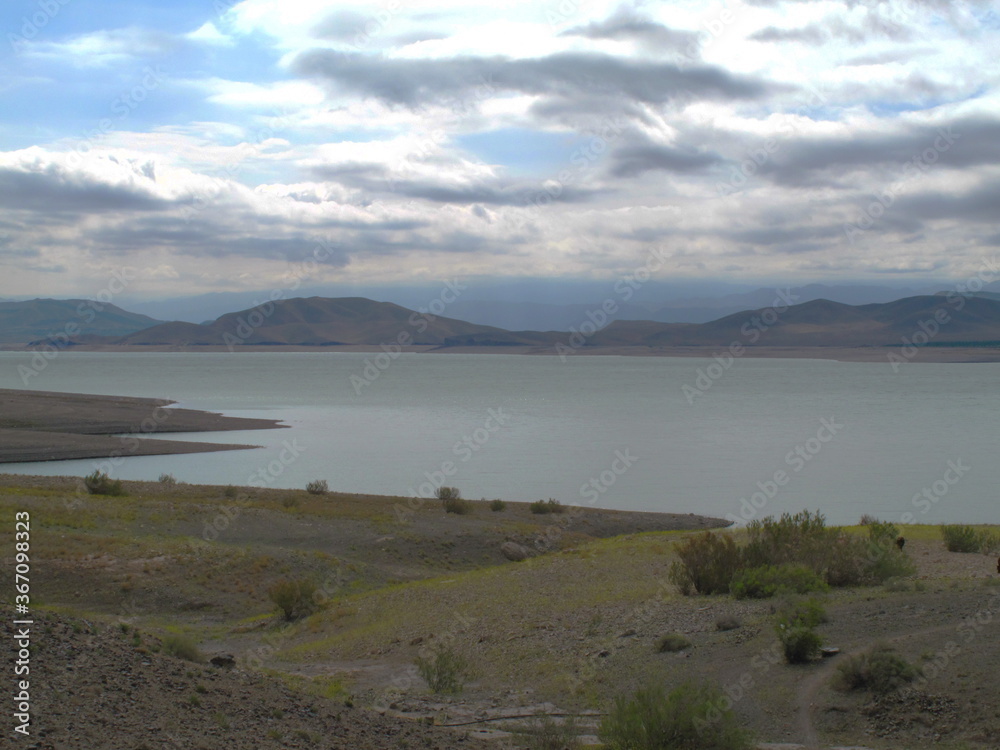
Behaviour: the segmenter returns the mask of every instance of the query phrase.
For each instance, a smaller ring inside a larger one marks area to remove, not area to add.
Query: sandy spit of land
[[[258,446],[163,440],[134,436],[169,433],[270,429],[283,426],[277,420],[235,418],[197,410],[168,408],[172,400],[58,393],[9,389],[0,389],[0,463],[95,458],[114,456],[171,454],[253,448]]]
[[[878,363],[889,365],[893,363],[973,363],[1000,362],[1000,347],[929,347],[904,351],[902,347],[876,346],[783,347],[745,346],[739,356],[747,358],[776,358],[829,360],[845,362]],[[571,349],[548,346],[450,346],[421,345],[401,347],[401,351],[407,353],[523,354],[560,356],[564,357],[593,356],[690,357],[705,358],[730,355],[729,346],[677,346],[657,347],[641,346],[587,346]],[[177,352],[196,353],[227,352],[238,353],[261,352],[311,352],[334,353],[341,352],[384,353],[383,347],[376,345],[342,345],[320,346],[280,345],[257,346],[245,345],[231,349],[225,346],[157,346],[77,345],[72,351],[103,352]],[[32,351],[27,346],[2,345],[0,351]],[[733,345],[744,343],[734,340]]]

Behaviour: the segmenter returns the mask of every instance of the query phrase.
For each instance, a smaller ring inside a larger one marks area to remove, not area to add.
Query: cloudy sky
[[[0,296],[93,296],[125,268],[131,293],[151,297],[338,284],[414,284],[450,278],[614,280],[646,266],[656,250],[658,279],[904,283],[970,276],[1000,249],[1000,65],[1000,2],[866,1],[605,2],[601,0],[512,0],[484,3],[408,0],[355,3],[318,0],[34,0],[10,0],[0,12]]]

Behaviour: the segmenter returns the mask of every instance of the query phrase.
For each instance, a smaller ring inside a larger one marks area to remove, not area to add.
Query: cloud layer
[[[181,4],[168,11],[150,1],[123,20],[60,10],[62,23],[33,24],[4,10],[9,35],[0,62],[0,233],[0,294],[95,294],[116,267],[138,268],[135,292],[166,295],[323,283],[392,283],[466,276],[615,279],[642,266],[654,247],[666,261],[657,273],[664,279],[729,278],[795,281],[965,276],[995,252],[1000,199],[1000,110],[994,54],[1000,35],[996,2],[836,1],[506,3],[503,8],[441,2],[367,4],[246,0],[229,5]]]

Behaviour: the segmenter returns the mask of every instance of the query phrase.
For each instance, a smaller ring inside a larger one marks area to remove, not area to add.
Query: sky
[[[1000,2],[751,0],[726,2],[605,2],[601,0],[509,0],[486,3],[410,0],[357,3],[310,0],[133,0],[11,0],[0,11],[0,296],[93,297],[109,290],[147,299],[259,289],[285,295],[301,287],[432,284],[444,279],[612,283],[624,276],[691,285],[706,281],[906,283],[971,277],[1000,250]]]

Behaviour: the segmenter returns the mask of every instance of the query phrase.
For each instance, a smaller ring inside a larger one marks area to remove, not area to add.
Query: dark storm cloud
[[[22,170],[0,167],[0,204],[8,209],[18,209],[48,213],[73,212],[148,211],[166,210],[170,204],[137,188],[111,185],[91,180],[79,175],[69,175],[57,167],[51,166],[44,171],[27,172]]]
[[[1000,163],[1000,119],[983,116],[976,116],[956,120],[946,126],[916,125],[904,126],[898,133],[848,137],[806,138],[790,141],[782,141],[773,157],[761,166],[759,173],[779,184],[794,186],[828,183],[834,176],[844,177],[859,171],[872,171],[887,179],[903,179],[916,168],[920,174],[936,167],[971,168]],[[886,172],[886,166],[894,168]]]
[[[617,149],[612,156],[614,163],[610,171],[614,177],[633,177],[649,171],[664,171],[681,174],[689,174],[701,172],[722,161],[722,157],[717,153],[689,147],[676,147],[647,143]]]
[[[759,245],[772,246],[793,243],[797,243],[808,240],[827,239],[840,236],[844,233],[841,227],[827,226],[800,226],[796,227],[762,227],[726,233],[736,241]]]
[[[514,59],[503,57],[458,57],[450,59],[391,59],[325,50],[314,50],[300,56],[293,65],[297,74],[324,79],[343,91],[380,99],[388,103],[416,107],[424,104],[490,96],[499,91],[572,99],[581,95],[623,97],[651,104],[662,104],[693,93],[701,98],[731,100],[754,99],[765,96],[773,86],[756,78],[730,73],[718,67],[703,65],[683,67],[670,63],[629,60],[599,53],[567,52],[534,59]]]
[[[767,27],[748,37],[753,41],[770,43],[777,42],[796,42],[815,45],[833,41],[844,41],[854,44],[859,44],[874,38],[886,38],[896,41],[909,41],[912,37],[912,33],[905,25],[890,18],[870,11],[861,23],[849,23],[837,16],[831,16],[821,21],[796,28]]]
[[[953,220],[961,222],[985,222],[994,226],[1000,216],[1000,179],[983,179],[977,186],[960,192],[939,190],[927,191],[914,195],[901,197],[887,212],[887,216],[898,213],[915,221],[944,220]]]
[[[699,50],[699,35],[693,32],[672,29],[642,16],[627,7],[619,10],[607,19],[572,28],[561,33],[563,37],[572,36],[591,39],[608,39],[612,40],[633,39],[653,48],[658,48],[662,51],[669,50],[678,50],[686,53]]]
[[[320,180],[337,182],[346,186],[374,193],[392,194],[400,197],[427,200],[432,202],[464,205],[479,204],[498,206],[524,206],[533,204],[536,197],[542,194],[549,195],[541,185],[534,186],[497,180],[476,182],[469,184],[446,183],[428,178],[424,179],[398,178],[382,165],[363,163],[314,166],[310,171],[311,176]],[[601,194],[599,190],[562,186],[554,202],[575,203],[585,202]],[[545,202],[553,202],[550,196]]]

